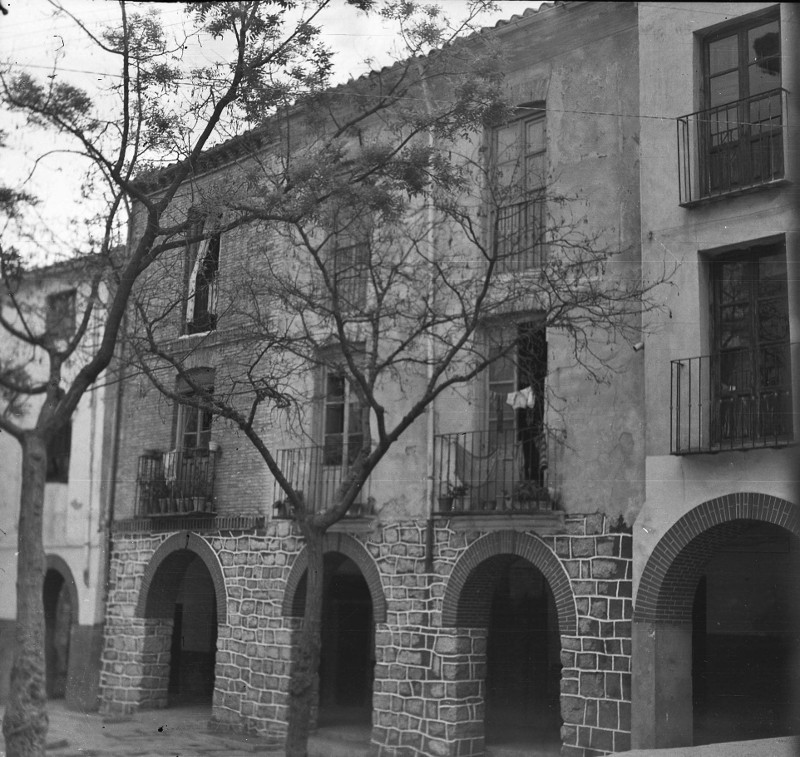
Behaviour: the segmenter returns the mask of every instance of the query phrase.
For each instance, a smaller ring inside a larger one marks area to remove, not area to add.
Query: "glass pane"
[[[545,121],[542,117],[541,118],[526,122],[526,152],[528,153],[544,151],[546,149],[545,130]]]
[[[525,170],[527,178],[527,187],[530,189],[543,186],[546,180],[546,155],[542,153],[541,153],[526,156],[526,165]]]
[[[323,458],[323,465],[341,465],[343,458],[343,436],[340,434],[325,435],[324,443]]]
[[[328,434],[334,433],[338,434],[344,431],[344,404],[327,404],[325,410],[325,433]]]
[[[723,306],[729,303],[748,299],[749,293],[749,285],[746,279],[747,264],[743,261],[737,262],[729,262],[720,264],[719,268],[720,292],[720,302]]]
[[[739,72],[735,70],[727,73],[709,78],[709,105],[712,107],[735,101],[740,99]]]
[[[359,402],[351,402],[349,409],[347,423],[349,434],[360,433],[361,429],[361,408]]]
[[[734,305],[720,308],[720,329],[718,347],[722,349],[733,348],[742,348],[750,346],[750,322],[749,318],[750,312],[750,305]]]
[[[495,130],[495,157],[497,161],[511,161],[515,160],[518,150],[517,146],[519,130],[518,123],[514,123],[507,126],[501,127]]]
[[[352,464],[360,451],[363,443],[363,436],[359,434],[350,434],[348,437],[348,451],[347,460],[348,464]]]
[[[781,86],[781,79],[779,71],[773,72],[763,69],[759,64],[755,64],[748,67],[749,89],[749,95],[754,96]]]
[[[785,259],[783,255],[760,256],[758,263],[758,274],[759,278],[758,289],[759,298],[767,296],[774,296],[785,295],[787,284],[787,277]]]
[[[512,354],[508,354],[492,362],[489,368],[489,385],[496,391],[502,391],[496,387],[503,387],[507,385],[511,387],[508,391],[513,391],[515,372],[515,366]]]
[[[748,30],[748,63],[756,63],[765,70],[774,74],[779,73],[779,57],[781,53],[779,23],[775,20]]]
[[[328,401],[336,401],[339,397],[343,400],[345,392],[345,380],[343,376],[335,374],[329,373],[327,374],[326,389],[326,396]]]
[[[771,387],[787,385],[789,380],[789,364],[788,345],[777,345],[760,350],[759,364],[760,378],[762,387]]]
[[[713,41],[708,44],[709,62],[709,74],[712,75],[738,67],[738,35],[736,34]]]
[[[788,342],[789,336],[789,327],[787,311],[787,303],[783,297],[759,301],[758,326],[758,337],[761,344],[781,341]]]

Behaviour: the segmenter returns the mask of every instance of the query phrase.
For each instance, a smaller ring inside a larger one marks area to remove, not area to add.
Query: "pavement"
[[[48,757],[252,757],[255,753],[272,757],[285,757],[282,739],[271,740],[264,737],[209,731],[211,708],[207,705],[141,711],[127,717],[110,717],[67,710],[62,702],[52,701],[47,704],[50,723],[46,745]],[[309,740],[309,757],[366,757],[368,735],[364,729],[338,731],[320,728]],[[5,751],[0,738],[0,757],[5,757]]]
[[[282,740],[231,733],[218,733],[208,730],[212,710],[208,705],[141,711],[129,717],[108,717],[93,713],[83,713],[67,710],[61,701],[47,703],[50,722],[47,741],[47,757],[251,757],[256,754],[272,757],[285,757]],[[657,750],[636,750],[617,754],[621,757],[800,757],[800,736],[786,737]],[[309,739],[309,757],[366,757],[368,750],[368,729],[364,727],[319,728]],[[508,757],[531,754],[529,750],[509,747],[487,749],[487,754]],[[5,751],[0,747],[0,757],[5,757]]]

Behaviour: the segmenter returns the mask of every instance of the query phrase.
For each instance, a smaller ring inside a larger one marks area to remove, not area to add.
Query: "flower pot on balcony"
[[[200,496],[196,496],[192,498],[192,510],[195,512],[201,512],[205,511],[205,498]]]
[[[162,514],[167,514],[170,509],[170,499],[167,497],[163,497],[158,499],[159,511]]]
[[[452,511],[454,499],[453,496],[447,495],[442,495],[438,497],[438,507],[440,512],[447,512]]]
[[[185,497],[177,499],[177,512],[183,513],[190,512],[192,507],[192,498]]]

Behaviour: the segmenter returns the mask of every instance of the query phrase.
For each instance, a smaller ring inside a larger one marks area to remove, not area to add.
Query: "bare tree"
[[[165,228],[165,213],[179,189],[196,173],[205,148],[254,124],[299,95],[323,86],[330,70],[330,55],[317,41],[316,15],[329,3],[321,0],[305,9],[289,0],[278,5],[254,2],[192,4],[188,9],[200,37],[222,39],[230,45],[230,59],[217,65],[189,71],[179,56],[185,39],[170,44],[156,14],[130,14],[122,2],[118,26],[98,36],[75,16],[70,16],[93,46],[112,61],[117,71],[110,92],[116,104],[99,107],[87,93],[62,80],[57,68],[42,83],[26,73],[1,72],[0,87],[4,108],[22,114],[30,128],[48,129],[64,152],[80,157],[87,167],[86,199],[100,200],[103,209],[88,226],[81,266],[84,275],[77,302],[76,328],[67,338],[49,329],[42,308],[20,294],[36,275],[24,244],[43,235],[40,221],[24,211],[26,187],[3,187],[0,196],[6,241],[17,223],[19,244],[0,247],[2,282],[0,324],[7,338],[20,346],[4,352],[0,373],[0,429],[14,437],[22,447],[22,485],[19,516],[16,648],[3,729],[8,757],[43,755],[47,725],[44,682],[42,585],[45,565],[42,544],[42,521],[48,444],[66,424],[86,391],[111,363],[135,281],[173,245],[166,239],[189,228],[189,220]],[[140,234],[123,256],[116,255],[132,202],[140,208],[144,219]],[[164,161],[175,162],[155,198],[133,180]],[[46,368],[41,375],[30,372],[24,358],[34,348],[45,355]],[[90,347],[89,326],[100,321],[100,335]],[[76,250],[64,249],[59,258],[73,257]],[[359,0],[351,4],[368,9],[370,0]],[[18,412],[27,399],[28,416]]]
[[[488,343],[485,325],[523,313],[537,328],[559,333],[573,345],[572,356],[598,381],[616,368],[601,345],[617,334],[633,342],[641,335],[641,316],[654,306],[653,289],[667,279],[667,272],[643,282],[636,250],[616,250],[603,241],[602,229],[587,234],[581,201],[555,194],[544,176],[535,190],[520,190],[518,163],[500,170],[484,148],[485,127],[505,124],[512,112],[500,96],[502,80],[495,50],[482,38],[473,38],[309,98],[266,124],[254,149],[226,153],[224,170],[195,178],[174,205],[175,219],[195,218],[195,232],[184,237],[188,255],[163,256],[138,283],[129,338],[130,360],[169,400],[239,429],[256,449],[283,493],[277,509],[295,521],[307,547],[308,561],[304,616],[290,686],[287,755],[305,756],[320,656],[323,591],[323,535],[354,508],[364,508],[364,487],[393,446],[447,392],[469,384],[495,361],[508,357],[516,345]],[[338,424],[320,435],[308,413],[328,396],[336,397]],[[215,355],[213,383],[197,367],[196,352]],[[406,26],[413,50],[428,27],[414,26]],[[221,240],[227,253],[222,271],[212,260]],[[186,331],[203,334],[190,342],[176,337]],[[326,479],[320,472],[329,466],[341,472]],[[176,223],[173,247],[187,222]],[[268,418],[282,429],[277,437]],[[613,260],[614,276],[604,269]]]

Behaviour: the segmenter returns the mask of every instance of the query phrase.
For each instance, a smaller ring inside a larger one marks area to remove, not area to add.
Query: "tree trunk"
[[[48,723],[45,681],[43,584],[45,568],[45,556],[42,542],[44,495],[47,462],[46,443],[39,433],[30,430],[22,438],[22,481],[20,503],[18,542],[16,621],[16,648],[11,674],[9,698],[3,721],[3,728],[7,757],[44,757]]]
[[[305,531],[308,560],[304,614],[296,656],[290,681],[288,727],[286,746],[286,757],[307,757],[311,715],[318,689],[317,683],[321,648],[321,624],[323,597],[323,531],[310,527]]]

